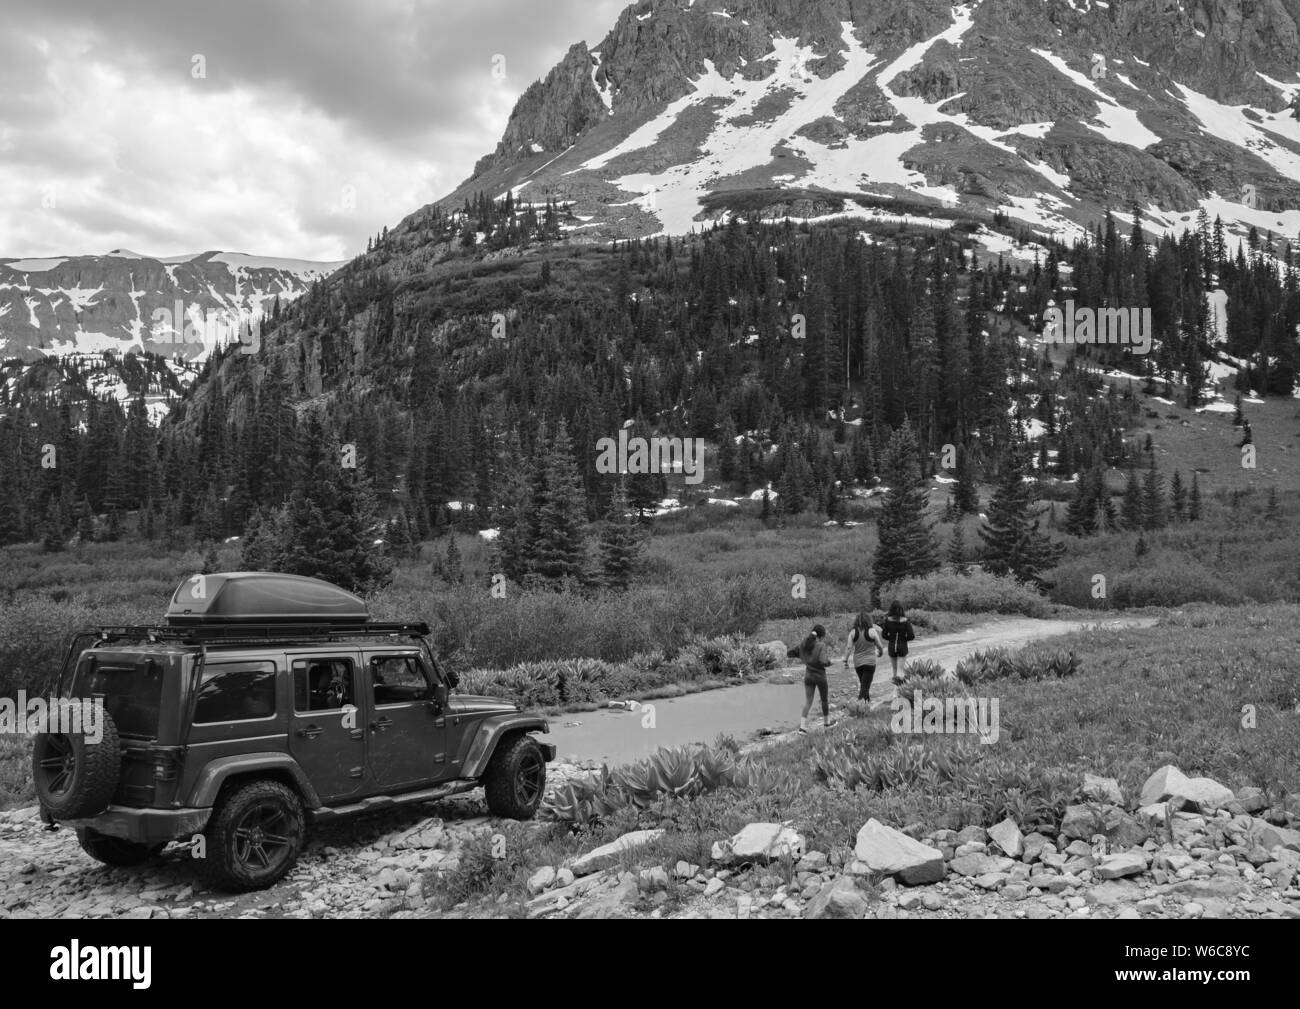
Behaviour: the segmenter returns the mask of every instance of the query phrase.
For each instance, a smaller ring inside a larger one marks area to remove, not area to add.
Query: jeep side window
[[[426,677],[421,665],[415,656],[375,656],[371,661],[371,678],[375,705],[380,705],[424,701],[432,698],[432,686]]]
[[[276,671],[275,664],[270,662],[208,664],[204,669],[195,704],[194,723],[201,724],[269,718],[275,715]]]
[[[312,659],[294,661],[294,676],[295,710],[300,712],[341,709],[345,705],[354,704],[351,662],[345,659]]]

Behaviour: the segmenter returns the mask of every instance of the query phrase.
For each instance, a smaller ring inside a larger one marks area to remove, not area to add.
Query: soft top
[[[317,622],[334,624],[367,623],[369,615],[365,601],[352,593],[323,580],[309,577],[268,572],[231,572],[191,576],[180,584],[173,596],[165,617],[167,624],[177,626],[250,623],[263,624],[284,622],[298,625]]]

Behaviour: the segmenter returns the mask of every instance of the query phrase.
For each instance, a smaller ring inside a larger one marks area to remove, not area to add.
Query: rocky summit
[[[1246,5],[1218,0],[1112,0],[981,0],[955,6],[944,0],[645,0],[625,9],[610,32],[594,46],[578,41],[552,70],[520,96],[498,145],[442,204],[453,211],[476,193],[570,204],[572,238],[593,240],[687,231],[731,215],[818,219],[839,215],[1004,218],[1068,240],[1109,210],[1141,210],[1143,226],[1153,233],[1184,230],[1201,207],[1239,234],[1250,227],[1292,237],[1300,230],[1300,0],[1274,0]],[[427,209],[405,223],[418,226]]]

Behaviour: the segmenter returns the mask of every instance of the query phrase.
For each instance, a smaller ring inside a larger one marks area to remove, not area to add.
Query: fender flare
[[[549,732],[549,724],[539,716],[522,713],[504,713],[486,718],[479,724],[462,765],[461,775],[466,778],[480,778],[495,752],[498,743],[505,735],[517,732],[539,731],[545,733]]]
[[[294,759],[287,754],[271,751],[235,755],[216,759],[208,763],[200,774],[192,790],[190,806],[198,808],[212,807],[224,783],[233,776],[261,772],[276,772],[273,777],[282,777],[286,772],[302,796],[306,807],[312,809],[320,808],[322,804],[317,793],[304,772]]]

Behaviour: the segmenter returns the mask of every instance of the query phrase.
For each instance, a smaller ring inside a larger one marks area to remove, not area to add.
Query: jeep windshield
[[[72,695],[81,698],[102,697],[105,709],[112,717],[120,735],[153,738],[157,737],[164,671],[164,666],[155,659],[142,656],[107,656],[91,654],[81,657],[72,686]]]

